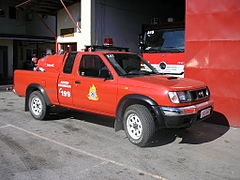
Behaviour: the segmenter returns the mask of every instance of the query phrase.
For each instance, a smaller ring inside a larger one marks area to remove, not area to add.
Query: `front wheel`
[[[124,129],[127,136],[130,142],[134,144],[142,147],[147,145],[154,134],[155,132],[155,125],[153,117],[151,113],[146,106],[138,104],[134,104],[136,105],[132,105],[127,108],[124,114]]]
[[[43,120],[47,118],[48,114],[48,108],[49,110],[48,106],[47,106],[42,94],[38,91],[35,91],[31,93],[29,97],[29,101],[28,103],[30,112],[33,117],[38,120]]]

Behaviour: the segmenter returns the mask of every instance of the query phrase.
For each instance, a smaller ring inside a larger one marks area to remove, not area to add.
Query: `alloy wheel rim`
[[[43,107],[42,102],[39,97],[34,97],[31,102],[31,108],[34,114],[38,116],[42,113],[42,111]]]
[[[128,133],[131,137],[132,138],[135,140],[137,140],[141,137],[142,133],[142,124],[140,118],[135,114],[130,114],[127,118],[127,129]]]

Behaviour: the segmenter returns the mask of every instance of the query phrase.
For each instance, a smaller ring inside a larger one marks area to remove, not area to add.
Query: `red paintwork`
[[[179,62],[181,66],[182,65],[184,64],[184,53],[142,53],[142,57],[146,60],[150,62],[148,63],[155,64],[160,64],[162,62],[166,62],[168,64],[179,65]]]
[[[14,88],[17,94],[21,96],[25,96],[26,87],[33,83],[39,84],[44,87],[52,104],[59,105],[76,109],[112,116],[115,116],[118,103],[125,95],[132,94],[141,94],[150,97],[160,105],[174,107],[185,106],[199,103],[206,100],[190,103],[175,104],[171,103],[167,95],[168,91],[177,91],[202,88],[205,87],[205,83],[193,80],[180,78],[174,79],[170,79],[166,76],[159,76],[161,75],[127,78],[119,77],[104,55],[107,52],[78,52],[73,68],[72,74],[66,74],[62,73],[63,66],[61,65],[58,72],[51,71],[41,72],[27,71],[17,70],[14,74]],[[113,79],[111,80],[106,80],[98,78],[85,77],[78,75],[78,68],[80,59],[83,54],[92,54],[100,56],[101,58],[112,73]],[[89,89],[93,84],[97,89],[97,95],[99,99],[95,101],[88,99]],[[45,58],[55,58],[55,61],[62,62],[66,59],[64,56],[49,56]],[[69,97],[61,96],[61,91],[69,91],[72,95]],[[76,84],[75,81],[80,81],[80,84]],[[69,87],[59,86],[61,85],[65,85]]]
[[[38,63],[36,69],[38,70],[39,68],[43,68],[45,71],[50,72],[59,72],[62,67],[63,62],[64,60],[65,54],[63,55],[49,55],[38,60]]]
[[[225,116],[230,124],[233,126],[240,126],[240,113],[239,109],[240,103],[240,98],[239,94],[240,90],[240,27],[239,19],[240,15],[240,0],[186,0],[186,43],[185,76],[195,79],[203,81],[208,84],[211,91],[211,94],[215,103],[215,110]]]

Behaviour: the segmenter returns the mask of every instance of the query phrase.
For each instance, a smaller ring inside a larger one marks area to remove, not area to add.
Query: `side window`
[[[80,63],[79,70],[79,74],[82,76],[94,77],[99,78],[105,78],[106,74],[106,72],[109,72],[108,69],[100,57],[95,55],[83,55]]]
[[[75,58],[77,54],[76,52],[70,52],[67,58],[64,66],[63,73],[70,74],[72,73],[72,69],[74,64]]]

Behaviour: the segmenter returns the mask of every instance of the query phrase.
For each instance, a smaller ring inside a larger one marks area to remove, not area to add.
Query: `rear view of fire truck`
[[[163,24],[157,24],[143,25],[143,31],[140,37],[139,46],[141,50],[142,56],[145,59],[150,63],[161,73],[165,75],[173,75],[183,77],[184,73],[184,46],[185,38],[184,23],[171,22]]]

